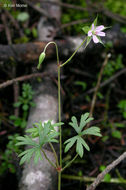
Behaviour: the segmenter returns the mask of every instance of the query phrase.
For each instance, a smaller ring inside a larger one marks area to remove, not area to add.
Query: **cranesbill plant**
[[[39,59],[39,63],[37,67],[39,69],[46,56],[46,51],[47,47],[51,44],[54,44],[56,48],[57,63],[58,73],[58,117],[58,123],[52,124],[50,120],[49,121],[44,123],[40,122],[33,124],[33,128],[28,129],[26,132],[29,132],[29,137],[28,135],[16,137],[19,142],[18,141],[17,145],[30,145],[29,148],[24,151],[20,154],[19,153],[19,157],[21,157],[20,164],[22,164],[25,162],[29,162],[32,156],[34,156],[34,163],[38,163],[39,158],[42,160],[44,156],[49,163],[53,167],[57,170],[58,174],[58,190],[61,190],[61,173],[74,162],[75,159],[79,156],[82,158],[84,154],[84,149],[90,151],[90,149],[88,145],[84,139],[85,136],[89,135],[93,135],[101,137],[100,129],[98,127],[94,126],[87,128],[84,127],[94,118],[90,117],[89,118],[89,113],[82,114],[79,123],[74,115],[71,119],[71,122],[69,122],[69,125],[74,128],[75,132],[76,130],[76,136],[72,137],[64,142],[65,148],[65,152],[69,151],[74,144],[76,148],[76,150],[75,148],[76,153],[72,160],[70,160],[68,164],[64,166],[62,164],[62,128],[63,122],[61,122],[61,105],[60,84],[60,69],[66,65],[68,63],[69,63],[78,50],[82,45],[84,45],[85,49],[93,38],[94,43],[102,43],[102,42],[99,36],[105,36],[105,32],[101,32],[105,29],[106,29],[103,25],[99,26],[95,26],[97,25],[97,18],[96,18],[91,26],[92,27],[83,27],[82,29],[86,34],[86,36],[83,41],[77,48],[75,51],[68,60],[61,64],[60,65],[59,59],[58,48],[56,43],[52,41],[48,43],[45,47],[43,52],[40,54]],[[55,162],[53,163],[48,157],[45,152],[43,146],[48,142],[54,154],[55,158]],[[57,154],[52,143],[59,143],[59,153],[60,151],[59,160]],[[38,137],[39,141],[37,142],[33,139],[37,137]],[[55,127],[57,126],[59,127],[59,131],[57,132]],[[58,139],[57,137],[59,137],[59,141]]]

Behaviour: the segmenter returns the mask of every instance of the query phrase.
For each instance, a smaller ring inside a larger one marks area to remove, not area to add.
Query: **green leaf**
[[[86,113],[81,115],[80,125],[79,129],[80,127],[79,132],[80,133],[87,123],[88,123],[92,120],[94,119],[92,117],[88,118],[89,117],[89,113]]]
[[[28,20],[29,18],[29,14],[26,12],[20,12],[17,17],[17,20],[21,22],[24,22]]]
[[[106,174],[104,178],[105,183],[106,182],[110,182],[111,180],[111,175],[110,174]]]
[[[78,139],[79,139],[81,144],[85,147],[86,150],[90,151],[90,149],[88,145],[82,137],[78,137]]]
[[[85,125],[86,124],[85,121],[89,116],[89,113],[86,113],[81,115],[80,124],[80,133],[81,131]]]
[[[25,162],[29,162],[33,154],[36,150],[35,148],[30,148],[32,149],[29,149],[23,152],[22,155],[20,153],[20,157],[23,156],[20,161],[20,165],[21,165]],[[24,153],[24,154],[23,155],[23,153]]]
[[[52,124],[53,127],[57,127],[63,125],[65,124],[63,122],[59,122],[59,123]]]
[[[89,26],[85,26],[81,29],[86,33],[84,34],[87,34],[90,28]]]
[[[26,111],[29,109],[29,108],[28,104],[24,104],[22,107],[23,110]]]
[[[94,21],[93,23],[95,27],[97,25],[98,15],[97,16]]]
[[[104,46],[105,46],[102,41],[100,37],[98,35],[97,37],[99,41],[99,43],[100,43]]]
[[[19,145],[26,145],[37,146],[39,145],[28,136],[26,134],[24,137],[20,136],[16,138],[18,141],[21,141],[15,144],[18,146]]]
[[[73,84],[80,86],[81,86],[83,91],[86,89],[87,85],[85,82],[81,81],[77,81]]]
[[[37,164],[39,160],[39,158],[42,160],[41,150],[39,149],[35,152],[34,163]]]
[[[80,134],[85,135],[93,135],[101,137],[102,135],[100,133],[100,128],[96,127],[91,127],[85,130]]]
[[[39,63],[37,67],[38,70],[40,67],[40,66],[44,60],[46,55],[45,52],[42,52],[39,57]]]
[[[125,126],[125,124],[123,123],[114,123],[115,126],[120,128],[124,128]]]
[[[15,108],[16,107],[21,107],[19,106],[23,103],[21,102],[17,102],[13,104]]]
[[[77,133],[79,133],[79,129],[76,117],[74,116],[71,118],[72,122],[69,122],[69,126],[70,125],[74,128]]]
[[[42,146],[44,143],[44,137],[43,139],[44,135],[41,135],[44,133],[42,133],[44,129],[43,128],[42,124],[40,122],[40,125],[38,127],[39,141],[39,144]]]
[[[77,139],[77,136],[76,136],[74,137],[73,137],[65,141],[64,144],[68,143],[65,148],[64,152],[66,153],[73,145]]]
[[[21,126],[22,120],[21,118],[16,118],[14,122],[14,124],[16,127]]]
[[[84,152],[83,147],[79,138],[77,140],[76,151],[82,159]]]
[[[19,164],[21,165],[28,160],[28,157],[26,153],[21,159]]]
[[[28,149],[19,154],[18,157],[24,156],[26,154],[30,154],[34,152],[34,148],[30,148],[32,149]]]
[[[121,133],[119,130],[116,130],[112,132],[112,135],[114,138],[121,139],[122,134]]]
[[[14,115],[12,115],[8,118],[11,120],[16,120],[18,118]]]
[[[86,45],[87,46],[90,42],[92,38],[93,37],[88,36],[87,38]]]

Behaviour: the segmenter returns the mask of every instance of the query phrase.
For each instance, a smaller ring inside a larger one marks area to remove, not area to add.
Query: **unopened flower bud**
[[[46,56],[45,52],[42,52],[39,57],[39,63],[37,67],[37,69],[39,69],[41,64],[44,60],[45,58],[45,54]]]

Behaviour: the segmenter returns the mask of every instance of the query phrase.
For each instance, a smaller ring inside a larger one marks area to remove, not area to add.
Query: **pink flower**
[[[91,37],[92,35],[94,43],[99,43],[100,41],[100,40],[98,36],[105,36],[105,33],[103,32],[102,31],[106,28],[102,25],[96,27],[94,26],[96,25],[92,24],[91,28],[92,29],[88,31],[88,36]]]

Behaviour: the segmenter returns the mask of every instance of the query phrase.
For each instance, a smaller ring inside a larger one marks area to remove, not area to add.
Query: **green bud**
[[[37,69],[39,69],[41,64],[44,60],[45,58],[45,54],[46,56],[45,52],[42,52],[39,57],[39,64],[37,65]]]

